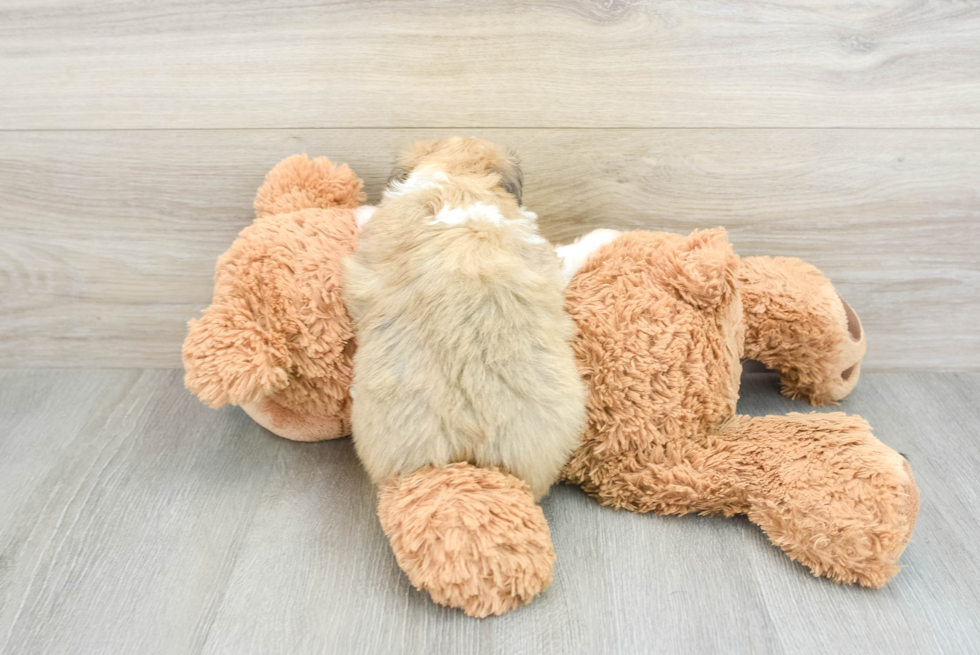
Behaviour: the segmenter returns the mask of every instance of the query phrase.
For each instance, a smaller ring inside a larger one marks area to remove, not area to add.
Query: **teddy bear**
[[[190,320],[182,352],[186,387],[214,409],[227,404],[239,405],[257,422],[279,436],[300,441],[317,441],[350,435],[351,400],[349,392],[355,336],[341,296],[342,260],[355,249],[359,222],[367,219],[374,209],[363,204],[362,182],[347,165],[336,166],[325,157],[311,159],[297,154],[280,162],[266,177],[254,200],[255,221],[241,232],[228,251],[217,260],[213,302],[200,319]]]
[[[742,358],[756,359],[779,371],[784,394],[820,405],[842,400],[855,386],[867,343],[858,317],[816,268],[796,259],[735,256],[722,228],[683,235],[648,232],[627,233],[598,248],[577,272],[566,290],[566,304],[578,327],[575,346],[580,372],[590,387],[589,422],[582,444],[563,472],[564,481],[580,485],[601,504],[643,513],[746,515],[792,558],[834,581],[878,588],[898,571],[895,562],[909,540],[917,516],[918,492],[905,458],[876,439],[864,419],[835,412],[749,418],[735,414]]]
[[[898,572],[897,560],[911,537],[918,510],[918,490],[906,459],[876,439],[864,419],[835,412],[749,418],[736,413],[742,359],[754,359],[779,372],[783,394],[821,406],[844,398],[857,383],[867,343],[859,318],[818,269],[795,258],[737,257],[721,228],[685,235],[600,230],[556,251],[566,275],[565,305],[577,328],[571,345],[587,392],[587,423],[579,446],[562,471],[559,482],[579,485],[601,505],[640,513],[745,515],[791,558],[833,581],[879,587]],[[256,198],[257,221],[218,262],[215,302],[200,321],[191,323],[185,352],[188,386],[210,404],[239,403],[259,422],[285,437],[309,440],[337,437],[349,431],[351,355],[355,346],[349,320],[340,303],[340,260],[355,247],[360,185],[344,167],[316,166],[302,159],[272,172]],[[530,602],[550,584],[555,558],[548,525],[526,482],[503,470],[458,462],[445,466],[428,466],[387,480],[378,487],[378,515],[398,563],[416,588],[427,591],[433,600],[476,617],[500,614]],[[347,182],[325,185],[323,170]],[[304,238],[319,239],[316,249],[299,245]],[[271,218],[277,227],[255,229]]]

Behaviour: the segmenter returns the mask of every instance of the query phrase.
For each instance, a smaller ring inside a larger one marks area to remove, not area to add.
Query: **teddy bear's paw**
[[[809,567],[813,573],[846,584],[854,583],[873,588],[881,587],[899,571],[898,560],[911,538],[919,506],[919,493],[911,470],[905,458],[873,437],[869,426],[861,418],[835,414],[816,415],[813,421],[824,421],[823,432],[832,436],[824,438],[819,457],[788,460],[779,469],[779,474],[766,482],[766,488],[750,498],[749,518],[763,529],[774,544],[780,547],[793,559]]]
[[[526,604],[550,584],[555,557],[548,526],[541,508],[535,504],[526,484],[515,477],[495,469],[477,468],[464,462],[442,467],[426,467],[406,476],[392,478],[379,489],[379,518],[400,566],[417,589],[428,591],[436,603],[461,609],[470,617],[497,615]]]
[[[815,406],[835,404],[850,394],[857,384],[861,370],[861,364],[867,348],[864,331],[856,312],[831,287],[827,295],[831,297],[827,303],[831,310],[811,333],[812,341],[805,340],[798,347],[798,352],[810,348],[807,361],[781,368],[781,382],[783,394],[791,398],[805,400]]]
[[[837,292],[831,282],[816,267],[794,258],[749,257],[741,260],[739,271],[739,284],[746,326],[745,357],[759,361],[780,373],[783,394],[791,398],[805,400],[814,405],[832,404],[842,399],[853,390],[860,376],[861,363],[867,348],[865,333],[858,315]]]
[[[867,346],[864,330],[858,315],[844,299],[834,292],[844,312],[844,320],[837,323],[836,348],[836,366],[831,374],[827,376],[824,385],[824,395],[835,402],[844,398],[854,389],[860,376],[861,363],[866,352]]]

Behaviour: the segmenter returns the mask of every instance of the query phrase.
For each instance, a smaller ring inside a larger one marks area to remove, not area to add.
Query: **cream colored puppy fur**
[[[376,484],[424,466],[466,462],[482,467],[498,466],[525,481],[536,499],[545,494],[580,441],[584,427],[585,395],[570,345],[575,329],[563,306],[563,283],[556,255],[537,231],[536,216],[520,207],[521,173],[517,163],[496,145],[476,139],[455,137],[416,144],[404,153],[378,211],[363,225],[356,253],[345,262],[345,299],[355,327],[359,347],[354,358],[352,428],[357,453]]]

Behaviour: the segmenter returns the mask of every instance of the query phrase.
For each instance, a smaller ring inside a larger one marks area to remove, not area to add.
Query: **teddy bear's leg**
[[[839,413],[816,413],[752,418],[736,416],[699,440],[677,442],[639,469],[631,465],[608,467],[601,485],[584,486],[600,503],[640,512],[653,511],[663,514],[705,513],[726,515],[745,514],[793,559],[809,567],[813,573],[840,582],[879,588],[899,570],[895,564],[910,538],[918,512],[918,491],[908,464],[902,456],[876,439],[864,419]]]
[[[724,433],[733,439],[744,463],[755,467],[746,483],[749,518],[763,529],[771,541],[791,557],[809,567],[814,574],[828,577],[839,583],[856,583],[877,589],[898,572],[897,561],[911,537],[918,511],[919,496],[912,472],[904,457],[875,438],[869,425],[862,418],[841,413],[812,413],[733,420]]]
[[[427,591],[436,603],[462,609],[468,616],[481,617],[498,615],[527,603],[550,584],[555,557],[548,526],[541,508],[535,503],[525,483],[503,471],[475,467],[464,462],[442,467],[426,467],[408,475],[390,479],[379,488],[379,518],[400,566],[416,588]]]
[[[859,377],[861,361],[866,351],[865,335],[858,316],[837,293],[829,280],[816,268],[796,258],[747,257],[740,260],[738,282],[743,305],[746,328],[744,355],[780,372],[783,393],[789,397],[804,399],[815,405],[831,403],[844,398],[854,387]]]

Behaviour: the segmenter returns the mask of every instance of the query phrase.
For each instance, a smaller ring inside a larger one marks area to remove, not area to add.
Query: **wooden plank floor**
[[[879,591],[840,586],[811,576],[768,543],[761,531],[743,519],[639,516],[601,508],[574,487],[556,487],[543,503],[558,554],[553,586],[532,605],[497,619],[475,620],[436,605],[412,588],[399,570],[376,519],[374,493],[347,440],[303,445],[275,438],[235,408],[209,411],[183,389],[179,370],[37,370],[0,371],[0,652],[5,654],[304,653],[672,653],[976,653],[980,647],[980,442],[978,438],[980,374],[867,374],[841,409],[866,416],[881,439],[909,457],[923,496],[918,524],[898,578]],[[781,398],[772,376],[745,374],[740,412],[754,414],[806,411],[807,406]]]

